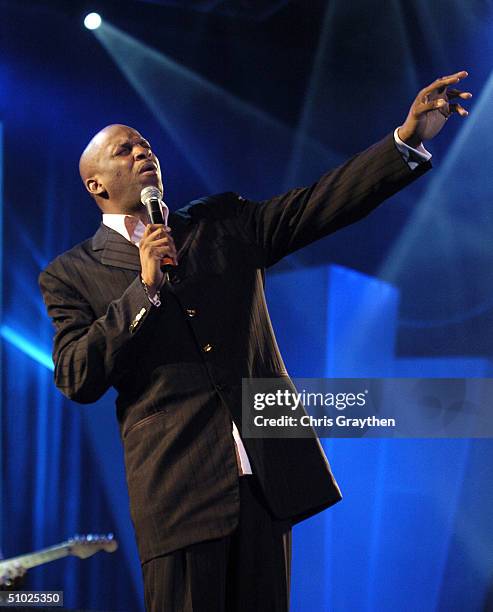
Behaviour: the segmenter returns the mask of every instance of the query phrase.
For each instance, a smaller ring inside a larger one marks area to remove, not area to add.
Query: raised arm
[[[427,161],[430,156],[422,147],[422,141],[431,139],[438,134],[451,114],[466,116],[468,112],[458,103],[451,103],[452,98],[469,99],[473,94],[449,87],[467,76],[467,72],[462,71],[452,75],[438,79],[419,92],[412,104],[405,122],[396,132],[399,138],[390,135],[368,149],[356,155],[339,167],[327,173],[311,186],[300,189],[295,189],[274,198],[256,203],[241,199],[242,205],[237,206],[239,226],[251,242],[259,246],[263,254],[263,264],[268,267],[283,257],[312,242],[364,217],[382,202],[426,172],[432,165]]]

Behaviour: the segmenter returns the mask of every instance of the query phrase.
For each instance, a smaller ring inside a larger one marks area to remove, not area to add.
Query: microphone
[[[159,188],[152,186],[148,186],[143,188],[140,195],[141,202],[146,208],[152,224],[162,224],[167,225],[168,209],[163,201],[163,206],[166,217],[166,221],[163,217],[161,209],[161,203],[163,195]]]
[[[167,225],[168,221],[168,215],[169,211],[167,206],[162,200],[163,195],[160,189],[151,185],[144,187],[140,193],[140,200],[147,210],[147,213],[152,224]],[[169,257],[164,257],[161,261],[161,268],[164,272],[169,273],[171,266],[175,267],[173,260]],[[164,219],[161,209],[161,205],[164,212]]]
[[[160,189],[154,186],[148,186],[143,188],[140,195],[141,202],[146,208],[152,224],[160,224],[167,225],[169,210],[166,204],[162,200],[163,195]],[[170,266],[175,267],[173,260],[169,257],[164,257],[161,261],[161,268],[167,273],[170,271]],[[164,219],[163,217],[162,208],[164,211]]]

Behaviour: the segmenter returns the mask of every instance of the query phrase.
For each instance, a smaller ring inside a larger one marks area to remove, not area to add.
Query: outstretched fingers
[[[417,106],[415,114],[419,116],[433,110],[439,110],[444,116],[448,118],[452,113],[456,113],[462,116],[467,116],[469,113],[461,104],[457,103],[448,103],[444,98],[440,98],[431,101],[422,103]]]
[[[450,114],[454,112],[460,115],[461,116],[466,116],[469,114],[468,112],[461,104],[457,103],[452,103],[454,104],[449,104],[449,108]]]
[[[460,98],[465,100],[468,99],[472,98],[472,93],[468,92],[466,92],[453,88],[448,88],[447,91],[447,96],[449,100],[455,99],[456,98]]]
[[[432,83],[420,91],[420,99],[424,102],[427,96],[435,92],[440,92],[444,91],[447,86],[457,83],[468,76],[467,71],[460,71],[451,75],[442,77],[437,79]]]

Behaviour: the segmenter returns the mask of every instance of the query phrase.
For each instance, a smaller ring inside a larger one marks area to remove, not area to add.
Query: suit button
[[[140,320],[146,312],[146,309],[144,308],[142,308],[137,314],[135,317],[136,322],[137,321],[141,321]]]
[[[207,353],[212,351],[213,349],[212,345],[208,343],[202,347],[202,350]]]
[[[195,309],[189,308],[191,309],[187,309],[186,312],[187,315],[192,318],[196,316],[197,313]]]

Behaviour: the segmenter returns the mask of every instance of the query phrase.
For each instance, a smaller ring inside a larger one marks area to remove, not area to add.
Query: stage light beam
[[[261,198],[263,193],[272,193],[278,176],[281,181],[284,171],[284,163],[292,146],[294,134],[291,128],[272,115],[238,97],[194,71],[127,34],[106,21],[94,33],[135,91],[143,100],[209,192],[227,191],[233,183],[236,191],[248,193],[249,197]],[[309,160],[323,173],[332,158],[336,164],[340,157],[311,138],[306,138],[302,134],[303,161]],[[236,164],[224,161],[224,150],[237,150],[239,142],[249,142],[255,142],[256,155],[248,160],[248,164]],[[270,172],[263,172],[267,166]],[[257,179],[252,182],[252,174]]]
[[[5,340],[17,348],[32,359],[50,370],[54,371],[54,365],[50,354],[41,348],[7,325],[2,325],[0,328],[0,336]]]
[[[100,15],[96,12],[92,12],[92,13],[87,14],[85,18],[84,19],[84,25],[87,29],[91,30],[95,30],[99,28],[100,27],[102,23],[102,19]]]

